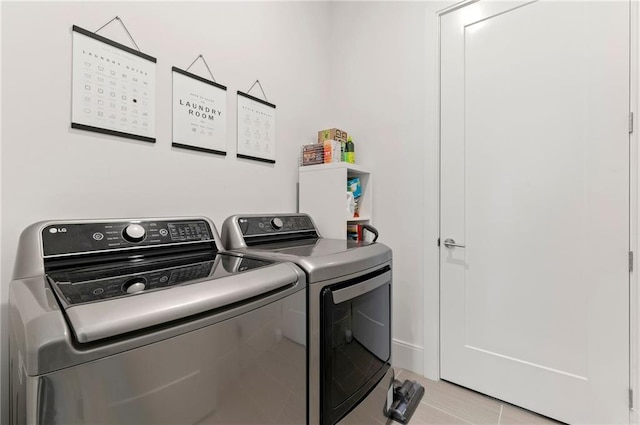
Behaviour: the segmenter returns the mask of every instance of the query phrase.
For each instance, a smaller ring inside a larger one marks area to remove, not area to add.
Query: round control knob
[[[130,224],[123,230],[123,236],[127,241],[135,243],[142,241],[145,237],[146,231],[142,225],[136,224]]]
[[[143,278],[134,278],[124,283],[123,288],[124,291],[129,294],[134,294],[140,292],[144,290],[146,285],[145,286],[146,280]]]
[[[279,218],[276,217],[271,220],[271,224],[274,229],[278,230],[282,228],[283,226],[283,221]]]

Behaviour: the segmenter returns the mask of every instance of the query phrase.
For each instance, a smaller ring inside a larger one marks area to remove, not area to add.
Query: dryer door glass
[[[391,339],[390,312],[391,272],[385,271],[374,276],[365,276],[366,280],[355,281],[345,287],[345,283],[325,288],[321,294],[322,313],[321,322],[321,411],[323,424],[334,424],[351,410],[377,383],[389,368]]]

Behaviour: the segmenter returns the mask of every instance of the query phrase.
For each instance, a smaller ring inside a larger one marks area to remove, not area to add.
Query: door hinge
[[[633,408],[633,389],[630,388],[629,391],[629,408]]]
[[[630,112],[629,117],[629,132],[630,134],[633,133],[634,127],[634,113],[632,112]]]
[[[634,256],[633,251],[629,251],[629,272],[633,272],[633,266]]]
[[[437,242],[437,246],[440,247],[440,238],[438,238]]]

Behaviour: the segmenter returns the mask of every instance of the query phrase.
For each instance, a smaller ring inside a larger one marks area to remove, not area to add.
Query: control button
[[[162,283],[166,283],[169,279],[170,278],[166,275],[164,275],[158,280]]]
[[[160,229],[159,232],[160,236],[166,237],[168,235],[168,231],[167,230],[163,228],[164,229]]]
[[[283,221],[279,218],[276,217],[271,220],[271,224],[274,229],[279,230],[283,227]]]
[[[141,282],[137,282],[132,284],[126,289],[126,291],[127,293],[132,294],[143,291],[145,287],[145,284]]]
[[[123,236],[127,241],[136,243],[141,241],[145,238],[146,232],[143,226],[136,224],[130,224],[123,230]]]
[[[97,296],[102,295],[100,294],[104,293],[104,289],[102,288],[95,288],[97,289],[93,290],[93,294]]]
[[[146,280],[143,278],[134,278],[124,283],[122,288],[126,293],[131,294],[139,293],[145,289]]]
[[[104,237],[104,234],[100,233],[101,232],[97,232],[92,235],[93,239],[97,241],[101,241]]]
[[[263,229],[264,227],[264,223],[260,222],[258,225],[259,228]]]

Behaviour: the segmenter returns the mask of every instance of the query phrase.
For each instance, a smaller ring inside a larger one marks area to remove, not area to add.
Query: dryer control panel
[[[202,219],[176,220],[143,220],[67,223],[62,222],[48,225],[42,229],[41,237],[44,257],[107,251],[131,248],[182,244],[200,242],[215,242],[211,228],[208,222]]]
[[[256,216],[238,217],[238,224],[241,231],[244,236],[252,236],[274,234],[282,233],[314,231],[316,230],[310,218],[306,215],[271,215],[269,216]]]

